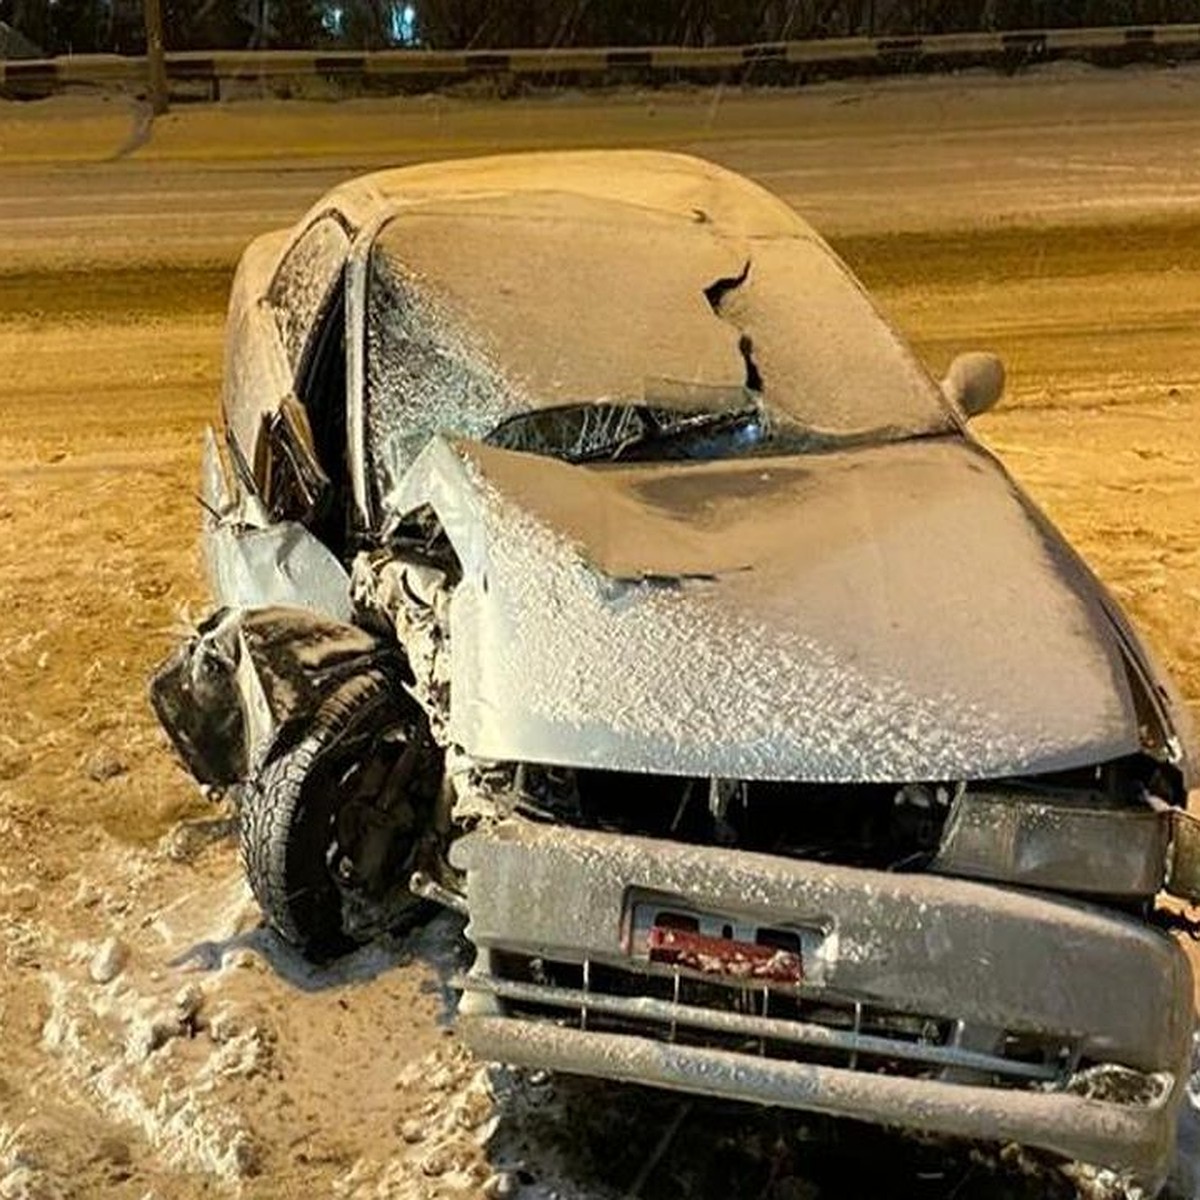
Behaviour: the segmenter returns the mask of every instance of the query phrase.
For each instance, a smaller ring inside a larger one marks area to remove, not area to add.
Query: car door
[[[271,453],[272,434],[297,419],[297,382],[306,370],[325,310],[339,286],[350,240],[340,213],[330,212],[320,216],[298,234],[273,264],[279,248],[274,238],[261,239],[246,252],[234,283],[227,328],[224,394],[224,410],[229,452],[240,481],[267,503],[277,517],[296,516],[283,497],[272,503],[272,472],[278,470],[282,457]]]
[[[226,432],[224,454],[213,438],[205,457],[205,497],[210,509],[208,556],[215,592],[222,603],[237,605],[302,604],[343,618],[349,611],[348,588],[342,557],[345,525],[338,508],[338,475],[324,466],[308,412],[345,412],[343,340],[327,338],[330,321],[340,328],[341,282],[350,239],[342,216],[332,210],[315,218],[283,249],[276,238],[260,239],[245,254],[232,293],[227,334],[224,404]]]

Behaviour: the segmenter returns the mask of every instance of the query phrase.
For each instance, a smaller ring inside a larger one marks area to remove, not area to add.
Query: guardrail
[[[865,38],[836,38],[711,47],[571,48],[455,51],[395,50],[363,52],[261,51],[176,52],[165,55],[169,82],[209,81],[215,99],[222,81],[320,78],[359,80],[391,78],[416,84],[476,77],[560,78],[564,77],[650,75],[675,76],[720,74],[753,80],[755,68],[790,65],[801,76],[805,69],[851,70],[857,68],[891,71],[971,61],[996,61],[1012,64],[1069,56],[1113,56],[1130,58],[1190,51],[1200,56],[1200,24],[1112,27]],[[145,58],[98,54],[35,60],[0,60],[0,93],[42,94],[73,85],[142,86],[146,73]]]

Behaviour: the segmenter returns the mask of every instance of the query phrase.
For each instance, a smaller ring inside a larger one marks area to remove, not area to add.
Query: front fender
[[[272,607],[214,610],[162,664],[150,679],[150,700],[158,718],[191,774],[202,784],[229,786],[242,780],[269,755],[276,744],[312,716],[323,699],[342,681],[371,667],[382,667],[402,681],[406,669],[399,649],[356,626],[302,608]]]

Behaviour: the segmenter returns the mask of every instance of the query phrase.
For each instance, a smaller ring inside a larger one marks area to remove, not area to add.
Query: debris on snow
[[[124,943],[115,937],[110,937],[98,947],[88,966],[88,974],[93,982],[102,985],[110,983],[122,972],[128,958],[128,950]]]

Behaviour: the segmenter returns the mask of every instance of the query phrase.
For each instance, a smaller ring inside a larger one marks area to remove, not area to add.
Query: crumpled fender
[[[226,787],[245,779],[314,714],[321,701],[341,682],[371,666],[382,666],[401,677],[405,667],[397,647],[356,626],[301,608],[275,606],[243,609],[217,608],[156,670],[150,684],[150,700],[158,718],[190,772],[199,783]]]

